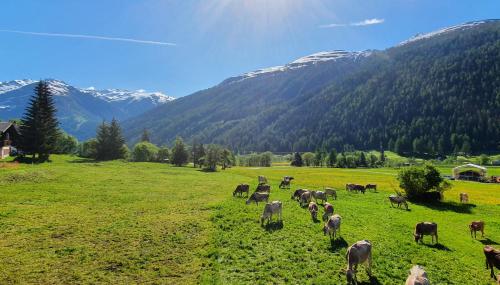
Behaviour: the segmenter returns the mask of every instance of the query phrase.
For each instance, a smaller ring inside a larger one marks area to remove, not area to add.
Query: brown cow
[[[299,189],[294,192],[294,193],[291,197],[291,199],[294,199],[298,201],[303,193],[305,192],[309,192],[308,190],[304,189]]]
[[[266,204],[263,213],[261,217],[261,224],[262,224],[267,220],[268,225],[271,221],[274,214],[278,215],[278,221],[282,221],[282,202],[278,201],[274,201]]]
[[[263,193],[255,192],[247,199],[246,203],[247,205],[251,203],[252,201],[256,203],[258,206],[258,202],[262,202],[264,201],[268,202],[269,197],[269,193]]]
[[[418,244],[419,241],[423,242],[423,236],[426,235],[431,235],[432,239],[432,242],[434,242],[434,236],[436,240],[436,245],[438,242],[438,237],[437,224],[432,222],[421,222],[417,224],[416,225],[414,235],[415,240]]]
[[[460,202],[463,203],[467,203],[469,202],[469,198],[467,193],[460,193],[459,198],[460,196]]]
[[[392,194],[392,195],[389,196],[389,199],[391,203],[391,207],[393,207],[394,204],[397,204],[397,206],[399,209],[401,205],[404,205],[407,211],[408,209],[408,205],[406,201],[406,198],[402,196]]]
[[[325,202],[324,205],[324,210],[323,219],[324,221],[328,220],[331,215],[333,215],[334,211],[334,209],[333,205],[327,202]]]
[[[371,252],[372,246],[369,240],[363,240],[357,242],[348,248],[346,256],[348,264],[346,272],[346,276],[348,284],[357,284],[357,280],[356,276],[358,263],[359,264],[367,263],[366,264],[367,275],[371,276],[372,253]]]
[[[285,189],[285,188],[289,189],[290,187],[291,181],[295,178],[290,176],[285,176],[281,182],[279,186],[280,189]]]
[[[321,191],[313,191],[315,190],[311,191],[312,196],[313,196],[317,203],[318,200],[322,200],[322,204],[323,203],[327,201],[327,196],[325,192]]]
[[[316,221],[317,219],[318,207],[316,203],[314,202],[310,202],[308,208],[309,211],[313,220]]]
[[[470,234],[471,232],[471,238],[474,232],[474,238],[476,238],[476,234],[478,230],[479,231],[481,232],[481,236],[484,237],[484,229],[485,223],[482,221],[474,221],[469,224]]]
[[[270,193],[271,189],[271,187],[272,186],[268,185],[259,184],[256,189],[255,192],[265,192]]]
[[[341,216],[337,214],[336,214],[332,216],[331,216],[325,224],[323,230],[325,235],[328,234],[329,234],[331,240],[336,238],[337,232],[340,234]]]
[[[376,193],[377,189],[377,185],[375,184],[367,184],[365,187],[366,190],[371,189],[373,189]]]
[[[486,260],[486,269],[491,269],[491,273],[490,276],[496,280],[498,280],[497,279],[494,273],[494,267],[495,267],[500,270],[500,250],[498,250],[490,246],[485,246],[483,250]]]
[[[311,192],[308,191],[303,193],[302,194],[300,197],[300,206],[303,207],[311,202]]]
[[[335,189],[329,188],[325,188],[324,191],[327,196],[331,196],[334,200],[337,200],[337,191]]]
[[[249,185],[247,184],[241,184],[237,186],[233,193],[233,197],[239,194],[240,197],[242,197],[243,193],[246,193],[247,198],[249,194]]]

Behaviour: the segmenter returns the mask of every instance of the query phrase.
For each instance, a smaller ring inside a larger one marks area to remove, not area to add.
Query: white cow
[[[349,284],[357,284],[357,280],[356,276],[358,264],[366,264],[367,275],[371,276],[372,253],[371,252],[372,246],[369,240],[363,240],[357,242],[348,248],[346,256],[348,264],[346,272],[346,277]]]
[[[405,285],[430,285],[430,281],[428,280],[427,275],[425,271],[422,266],[416,265],[411,268],[410,273],[410,274],[407,279]]]
[[[281,221],[282,219],[282,202],[280,201],[274,201],[270,203],[268,203],[265,205],[263,213],[261,217],[261,223],[262,225],[266,219],[268,224],[272,219],[272,215],[276,214],[278,215],[278,220]]]

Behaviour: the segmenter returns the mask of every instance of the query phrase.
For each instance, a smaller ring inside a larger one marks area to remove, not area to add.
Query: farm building
[[[10,155],[12,147],[18,146],[17,145],[20,135],[19,127],[15,123],[11,122],[0,122],[0,140],[1,144],[0,155],[0,160]]]
[[[464,165],[458,166],[454,168],[453,169],[453,177],[458,180],[480,181],[484,179],[486,176],[487,169],[484,167],[477,165],[469,163]]]

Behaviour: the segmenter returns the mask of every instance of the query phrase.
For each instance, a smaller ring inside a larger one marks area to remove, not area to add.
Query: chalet
[[[20,132],[19,127],[16,123],[10,122],[0,122],[0,159],[4,159],[6,157],[10,155],[12,148],[17,146],[20,136]]]

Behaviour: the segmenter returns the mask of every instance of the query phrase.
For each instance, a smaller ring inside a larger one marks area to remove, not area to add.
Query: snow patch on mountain
[[[448,27],[435,31],[428,33],[424,33],[418,34],[411,38],[405,41],[401,42],[398,46],[406,45],[407,44],[418,41],[431,38],[440,35],[451,32],[456,31],[466,30],[474,27],[491,21],[496,21],[494,20],[482,20],[484,21],[479,21],[469,22],[459,25]]]
[[[0,82],[0,94],[8,92],[21,88],[25,86],[36,82],[36,81],[28,79],[24,79],[22,80],[14,80],[6,82]]]
[[[320,52],[300,58],[294,61],[283,66],[277,66],[258,70],[246,73],[242,75],[235,77],[229,79],[225,81],[227,83],[236,82],[266,74],[270,74],[278,72],[282,72],[301,68],[315,65],[319,63],[329,62],[344,59],[349,59],[355,61],[362,57],[367,57],[373,53],[369,51],[351,52],[342,50],[333,50],[335,51],[324,52]]]
[[[175,99],[174,97],[168,96],[160,92],[148,92],[142,89],[134,91],[131,91],[119,89],[114,89],[98,90],[94,87],[84,88],[77,88],[69,85],[63,81],[54,79],[48,79],[47,82],[51,91],[52,91],[54,96],[69,96],[72,88],[73,88],[79,91],[108,102],[126,101],[135,102],[145,100],[150,100],[154,105],[166,103]],[[5,82],[0,82],[0,94],[8,92],[39,82],[35,80],[26,79],[22,80],[16,80]],[[0,109],[8,108],[10,106],[0,106]]]

